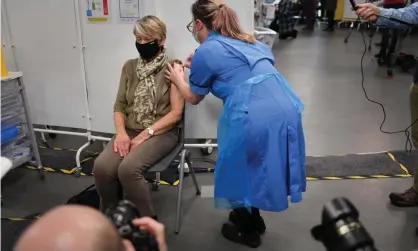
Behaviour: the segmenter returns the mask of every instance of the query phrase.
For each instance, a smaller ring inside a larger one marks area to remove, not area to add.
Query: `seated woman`
[[[93,172],[97,189],[101,199],[100,209],[103,210],[117,203],[120,191],[120,183],[127,199],[135,204],[141,216],[155,217],[147,183],[144,178],[145,171],[172,151],[178,141],[178,130],[176,125],[183,115],[184,101],[176,86],[165,79],[165,72],[168,61],[164,48],[164,43],[166,39],[166,26],[160,19],[154,16],[145,16],[135,24],[134,31],[136,38],[136,47],[139,53],[139,58],[131,59],[126,62],[123,67],[114,109],[114,119],[116,130],[116,135],[96,160],[94,165]]]

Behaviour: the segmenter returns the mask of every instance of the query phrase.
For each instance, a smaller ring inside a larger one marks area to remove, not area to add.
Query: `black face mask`
[[[142,59],[149,60],[155,57],[160,51],[160,46],[157,41],[157,40],[154,41],[142,44],[136,42],[136,47]]]

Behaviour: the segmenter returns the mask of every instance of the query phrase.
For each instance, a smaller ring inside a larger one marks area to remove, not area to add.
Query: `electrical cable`
[[[397,131],[387,131],[383,130],[383,127],[386,121],[387,117],[385,108],[383,104],[377,101],[371,99],[368,95],[366,89],[364,85],[364,74],[363,61],[365,56],[367,52],[367,44],[364,35],[363,31],[360,28],[360,33],[361,33],[364,45],[364,51],[362,55],[360,65],[361,63],[361,83],[363,91],[367,100],[372,103],[379,105],[382,109],[383,115],[383,120],[379,128],[381,132],[387,134],[391,135],[400,133],[404,133],[406,137],[405,150],[406,152],[411,153],[412,149],[412,144],[411,137],[409,129],[416,123],[418,122],[418,118],[409,125],[406,129]],[[358,17],[357,21],[360,21],[360,17]],[[398,20],[394,20],[392,21],[396,21]]]
[[[191,160],[193,161],[192,162],[204,163],[208,163],[214,165],[216,165],[216,161],[208,158],[195,158]]]

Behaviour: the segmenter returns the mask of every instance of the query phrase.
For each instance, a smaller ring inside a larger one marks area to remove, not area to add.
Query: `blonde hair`
[[[194,20],[199,19],[206,25],[209,30],[213,30],[218,32],[223,35],[250,43],[255,43],[256,41],[255,37],[251,34],[244,31],[244,30],[239,23],[237,15],[235,11],[231,8],[224,4],[218,4],[216,0],[198,0],[192,5],[191,9],[194,19]]]
[[[151,40],[155,40],[162,41],[166,39],[167,31],[166,25],[157,17],[152,15],[148,15],[143,17],[136,22],[134,26],[133,32],[135,36],[137,32],[142,39]]]

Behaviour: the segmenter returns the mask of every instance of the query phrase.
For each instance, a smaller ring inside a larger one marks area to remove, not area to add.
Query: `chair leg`
[[[177,203],[176,209],[175,226],[175,234],[178,234],[180,229],[180,218],[181,210],[182,194],[183,186],[184,172],[184,168],[187,150],[185,149],[183,149],[181,153],[181,159],[179,173],[180,171],[179,180],[178,190]]]
[[[186,161],[187,165],[188,163],[189,168],[192,178],[196,191],[196,195],[201,195],[201,192],[196,178],[194,170],[191,164],[191,162],[189,157],[187,154]]]
[[[156,178],[155,182],[152,183],[152,189],[153,191],[157,191],[159,190],[160,180],[160,172],[156,172]]]

